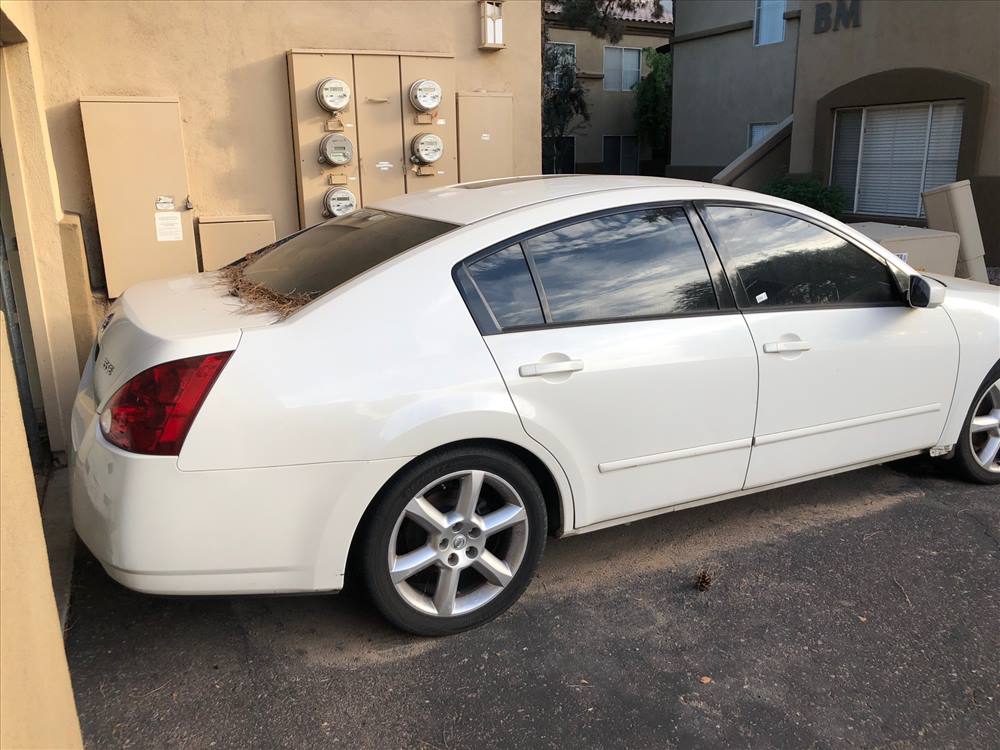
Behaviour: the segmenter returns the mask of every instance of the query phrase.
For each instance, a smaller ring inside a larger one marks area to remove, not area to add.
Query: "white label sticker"
[[[486,141],[490,141],[492,136],[488,133],[482,133],[481,136],[481,140]]]
[[[171,211],[175,210],[175,206],[174,197],[171,195],[161,195],[156,197],[155,206],[156,210],[161,211]]]
[[[382,161],[375,164],[376,168],[381,171],[386,171],[390,170],[393,166],[391,162],[386,161]]]
[[[183,240],[183,230],[181,218],[181,213],[176,211],[160,211],[155,214],[154,218],[155,224],[156,238],[158,242],[170,242]]]
[[[898,257],[904,262],[908,262],[908,252],[902,252],[900,253],[896,253],[897,257]]]
[[[443,118],[438,118],[436,122],[437,125],[446,125],[446,120]]]
[[[768,298],[766,292],[763,292],[757,295],[756,295],[755,299],[758,304],[765,302]]]

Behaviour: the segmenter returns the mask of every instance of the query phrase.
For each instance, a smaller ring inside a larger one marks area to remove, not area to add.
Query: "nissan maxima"
[[[349,573],[363,581],[377,607],[396,627],[438,636],[482,624],[509,608],[528,586],[548,538],[580,534],[660,514],[929,451],[974,482],[1000,483],[1000,288],[917,271],[856,230],[799,204],[733,188],[658,178],[563,176],[491,180],[396,197],[330,219],[269,246],[219,272],[138,284],[116,301],[99,331],[72,413],[73,513],[78,534],[112,577],[129,588],[160,594],[338,592]]]

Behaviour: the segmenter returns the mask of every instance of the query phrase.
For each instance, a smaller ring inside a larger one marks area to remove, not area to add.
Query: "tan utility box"
[[[458,134],[460,161],[459,168],[460,181],[465,182],[514,176],[513,109],[513,95],[505,92],[460,92],[458,96]]]
[[[960,239],[958,233],[916,227],[895,225],[875,222],[863,222],[849,225],[854,229],[876,241],[888,250],[898,256],[916,270],[942,274],[951,276],[955,274]]]
[[[273,243],[276,239],[275,225],[271,215],[264,215],[199,217],[198,226],[203,271],[209,271],[221,268],[249,253]]]
[[[177,98],[132,97],[87,97],[79,100],[95,202],[108,294],[113,299],[132,285],[141,281],[198,272],[189,197],[179,104]]]
[[[923,203],[929,226],[942,230],[957,232],[960,237],[959,258],[955,275],[987,283],[988,279],[985,263],[985,251],[969,179],[940,186],[922,193]]]

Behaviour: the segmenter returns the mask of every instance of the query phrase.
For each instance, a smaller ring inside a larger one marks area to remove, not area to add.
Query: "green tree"
[[[584,89],[578,81],[576,65],[567,59],[560,45],[545,44],[543,55],[542,130],[544,151],[552,150],[544,155],[547,162],[549,155],[556,172],[565,148],[564,138],[589,122],[590,116]]]
[[[638,83],[635,88],[636,98],[635,120],[640,140],[650,145],[654,161],[661,161],[665,164],[669,159],[670,129],[672,109],[672,56],[668,53],[660,53],[650,47],[644,51],[646,63],[650,71]]]

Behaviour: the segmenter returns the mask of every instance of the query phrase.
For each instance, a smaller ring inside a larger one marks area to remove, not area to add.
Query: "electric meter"
[[[421,79],[414,82],[411,86],[409,92],[409,98],[413,106],[420,112],[429,112],[437,109],[441,103],[442,95],[442,87],[436,82],[429,79]]]
[[[326,163],[335,166],[341,166],[347,164],[352,160],[354,150],[352,142],[345,136],[339,133],[332,133],[327,135],[321,140],[319,148],[319,162]]]
[[[324,212],[324,216],[341,216],[350,212],[356,208],[356,199],[353,193],[348,189],[341,187],[335,187],[329,189],[324,196],[323,200]]]
[[[431,164],[439,160],[443,153],[444,144],[442,140],[438,135],[431,133],[420,133],[413,138],[410,145],[411,153],[411,160],[418,164]]]
[[[316,99],[322,108],[332,113],[340,112],[348,106],[351,95],[351,90],[347,83],[337,78],[326,78],[316,86]]]

